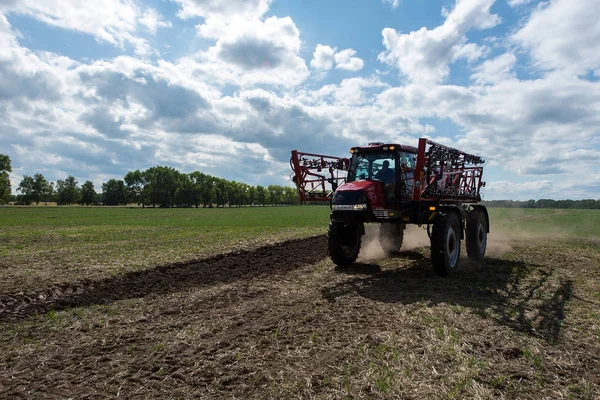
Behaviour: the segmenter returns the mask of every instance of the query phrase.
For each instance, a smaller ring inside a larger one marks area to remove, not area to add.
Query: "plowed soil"
[[[336,269],[326,256],[326,237],[317,236],[185,263],[166,265],[95,281],[63,282],[40,282],[35,290],[0,294],[0,398],[8,398],[346,398],[598,398],[600,394],[600,245],[593,241],[565,241],[507,242],[482,265],[471,265],[464,259],[456,276],[447,280],[433,275],[426,247],[407,248],[395,257],[365,261],[345,270]]]

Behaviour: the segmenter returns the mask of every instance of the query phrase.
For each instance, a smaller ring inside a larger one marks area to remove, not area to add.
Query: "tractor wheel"
[[[470,261],[478,263],[482,261],[486,253],[488,223],[485,214],[482,210],[476,208],[468,213],[466,229],[466,247],[468,256]]]
[[[328,249],[330,257],[335,264],[341,267],[345,267],[349,266],[355,262],[358,256],[360,250],[362,233],[360,224],[356,223],[340,223],[332,221],[329,225],[328,238]]]
[[[459,262],[461,245],[460,241],[461,235],[461,224],[459,218],[455,212],[442,215],[434,222],[431,237],[431,255],[433,268],[435,273],[441,276],[449,276],[453,274],[457,268]]]
[[[405,228],[407,224],[381,223],[379,229],[379,237],[381,246],[384,251],[386,255],[391,255],[400,252],[402,245]]]

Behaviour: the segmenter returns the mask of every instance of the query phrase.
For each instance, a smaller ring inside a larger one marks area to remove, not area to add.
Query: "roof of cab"
[[[395,146],[395,149],[412,153],[417,154],[417,148],[413,146],[397,144],[395,143],[371,143],[367,146],[356,146],[351,149],[359,149],[359,151],[372,151],[376,150],[381,149],[385,147]]]

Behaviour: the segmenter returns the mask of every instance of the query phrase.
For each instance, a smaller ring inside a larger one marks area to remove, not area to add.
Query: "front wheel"
[[[478,263],[484,259],[486,250],[487,241],[488,222],[485,213],[480,209],[476,208],[468,213],[466,229],[466,247],[469,260]]]
[[[349,266],[355,262],[359,253],[361,245],[361,238],[362,234],[361,225],[357,223],[341,223],[332,221],[329,225],[328,238],[328,248],[330,257],[335,264],[341,267],[345,267]]]
[[[435,273],[441,276],[448,276],[454,274],[457,268],[460,256],[460,248],[461,226],[459,218],[455,212],[450,213],[439,216],[436,222],[434,222],[431,238],[431,251],[432,265]]]

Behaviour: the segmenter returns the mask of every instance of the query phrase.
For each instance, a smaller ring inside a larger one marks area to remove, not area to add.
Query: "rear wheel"
[[[480,262],[484,259],[487,245],[487,238],[488,222],[484,212],[480,209],[476,208],[468,213],[466,231],[466,243],[467,253],[470,261],[476,262]]]
[[[439,216],[436,222],[434,222],[431,237],[431,255],[433,268],[435,273],[441,276],[448,276],[453,274],[457,268],[460,256],[460,246],[461,226],[459,218],[455,212],[450,213]]]
[[[384,251],[387,255],[391,255],[400,252],[402,245],[405,227],[405,224],[387,223],[381,223],[379,229],[379,237],[381,246]]]
[[[361,225],[357,223],[341,223],[332,221],[329,225],[328,238],[328,248],[331,259],[337,265],[341,267],[347,267],[355,262],[359,253],[361,245],[361,235],[362,237]]]

